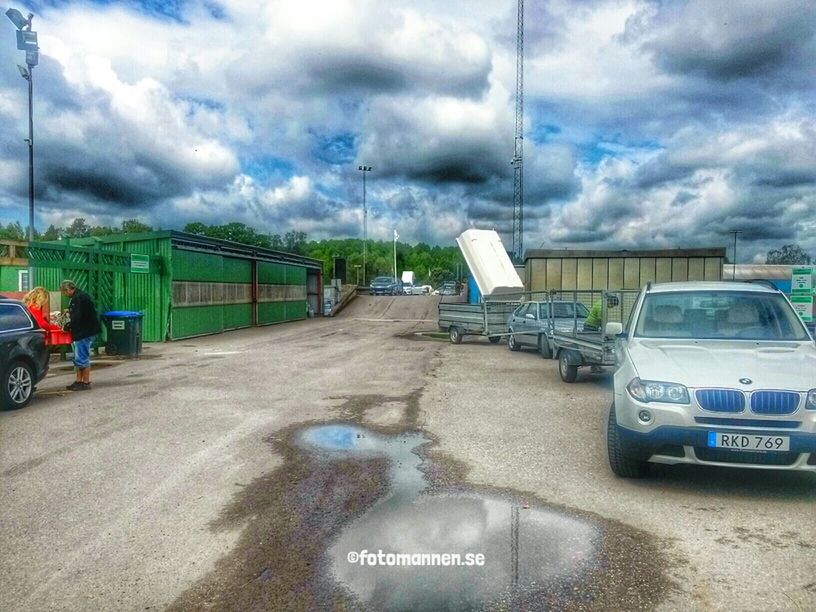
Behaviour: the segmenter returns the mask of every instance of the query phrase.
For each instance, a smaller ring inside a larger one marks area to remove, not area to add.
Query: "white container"
[[[472,229],[464,232],[456,239],[457,243],[480,291],[483,296],[490,296],[510,294],[517,294],[524,291],[524,286],[497,233],[491,230],[478,230]]]

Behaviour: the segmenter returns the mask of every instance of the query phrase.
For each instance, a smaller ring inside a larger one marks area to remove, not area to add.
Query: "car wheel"
[[[568,351],[564,350],[559,354],[559,372],[561,377],[564,382],[572,383],[576,381],[577,377],[578,365],[570,365],[568,358]]]
[[[539,335],[539,352],[544,359],[552,359],[552,349],[548,340],[545,335]]]
[[[501,339],[501,337],[499,336],[489,336],[488,338],[490,343],[494,344],[498,343]]]
[[[5,373],[2,380],[2,405],[3,409],[17,409],[25,407],[32,400],[34,389],[34,376],[32,368],[27,363],[20,361],[16,361],[11,364]]]
[[[512,351],[516,351],[520,350],[520,346],[512,333],[513,329],[509,329],[510,334],[508,337],[508,348]]]
[[[633,459],[624,455],[619,434],[614,403],[610,406],[607,433],[607,442],[608,458],[610,466],[614,474],[620,477],[627,478],[643,478],[649,474],[649,463],[644,461]]]
[[[463,336],[462,331],[457,327],[453,326],[449,328],[449,336],[451,343],[458,344],[462,343]]]

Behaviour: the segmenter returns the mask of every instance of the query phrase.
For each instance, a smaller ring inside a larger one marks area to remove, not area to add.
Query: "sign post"
[[[805,323],[812,323],[814,319],[814,267],[810,266],[794,266],[792,269],[791,302],[794,308]]]

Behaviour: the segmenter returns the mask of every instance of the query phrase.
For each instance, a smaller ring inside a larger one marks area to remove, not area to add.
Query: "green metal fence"
[[[165,339],[167,314],[161,305],[170,301],[163,299],[169,290],[166,278],[166,263],[161,256],[143,255],[134,260],[131,254],[90,247],[33,242],[26,248],[29,264],[33,269],[34,285],[42,286],[51,291],[58,291],[61,280],[69,279],[91,295],[100,314],[110,310],[129,310],[142,312],[144,316],[142,330],[144,341],[159,341]]]

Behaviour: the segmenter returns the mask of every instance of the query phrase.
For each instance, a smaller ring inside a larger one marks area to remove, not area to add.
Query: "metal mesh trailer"
[[[32,259],[35,269],[35,282],[55,291],[63,278],[71,278],[90,290],[93,296],[104,309],[131,309],[145,313],[143,336],[144,341],[175,340],[254,326],[305,319],[309,310],[319,314],[322,301],[322,262],[307,257],[174,231],[160,231],[137,234],[122,234],[39,245],[44,252],[55,250],[62,253],[62,263],[45,265]],[[110,291],[106,293],[93,282],[103,270],[105,256],[117,258],[118,270]],[[125,267],[132,257],[147,257],[151,263],[149,274],[130,272]]]

